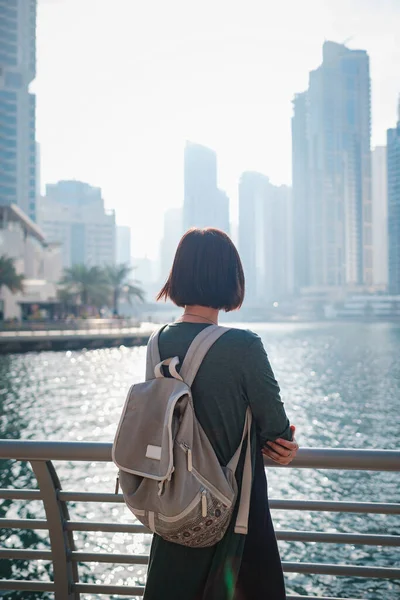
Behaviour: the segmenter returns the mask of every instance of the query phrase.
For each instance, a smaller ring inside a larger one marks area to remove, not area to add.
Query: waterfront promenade
[[[78,320],[69,322],[63,321],[8,324],[0,329],[0,354],[52,350],[77,350],[85,348],[96,348],[126,346],[138,346],[146,344],[155,326],[149,322],[141,324],[128,320],[96,319]]]

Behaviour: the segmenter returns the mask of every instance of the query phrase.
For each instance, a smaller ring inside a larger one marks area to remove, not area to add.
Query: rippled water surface
[[[400,326],[388,324],[315,324],[311,325],[257,325],[252,328],[262,336],[282,392],[289,418],[296,424],[298,441],[302,446],[395,449],[399,441],[400,359]],[[41,440],[45,439],[69,441],[112,441],[126,393],[131,383],[143,379],[145,348],[121,348],[115,349],[0,356],[0,409],[2,437]],[[394,473],[354,472],[268,469],[270,496],[287,498],[399,502],[399,475]],[[276,530],[289,529],[386,534],[400,534],[399,519],[389,516],[273,511]],[[399,565],[399,556],[395,548],[306,543],[280,543],[283,560],[382,566]],[[399,582],[336,577],[289,574],[286,578],[288,591],[294,593],[385,600],[400,598]],[[114,492],[115,468],[110,464],[56,464],[64,490]],[[144,553],[148,551],[150,536],[125,534],[91,533],[77,535],[79,549],[93,551]],[[80,568],[82,577],[115,584],[144,584],[146,568],[89,564]],[[71,518],[116,521],[132,521],[130,514],[122,505],[94,504],[70,506]],[[29,466],[9,462],[3,464],[1,486],[35,486]],[[30,516],[42,514],[40,504],[13,502],[0,506],[0,516],[9,515]],[[46,538],[40,533],[26,532],[20,535],[8,536],[9,546],[46,547]],[[32,576],[46,578],[49,574],[45,564],[31,570]],[[11,576],[4,564],[0,569],[2,576]],[[13,564],[22,573],[26,565]],[[25,598],[39,597],[30,592]],[[90,595],[88,599],[106,597]]]

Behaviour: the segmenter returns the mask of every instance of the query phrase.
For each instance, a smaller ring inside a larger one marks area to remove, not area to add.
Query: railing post
[[[79,581],[78,566],[71,561],[71,552],[75,549],[73,533],[65,529],[64,524],[69,518],[68,508],[65,502],[59,500],[58,495],[61,485],[54,467],[51,461],[42,461],[32,460],[31,464],[39,486],[48,524],[54,574],[55,600],[80,600],[80,593],[71,591],[73,584]]]

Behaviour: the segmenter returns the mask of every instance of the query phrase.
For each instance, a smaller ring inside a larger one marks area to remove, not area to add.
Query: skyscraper
[[[242,259],[246,282],[246,303],[253,305],[263,301],[265,290],[266,259],[265,246],[265,233],[264,228],[266,208],[265,204],[266,192],[269,181],[265,175],[257,172],[244,172],[241,177],[239,184],[239,231],[238,240],[239,252]]]
[[[385,146],[378,146],[371,152],[372,180],[372,211],[373,233],[373,281],[376,285],[386,287],[388,283],[388,208],[387,185],[387,155]]]
[[[76,264],[84,264],[88,266],[103,266],[115,264],[116,252],[116,234],[115,215],[114,211],[105,209],[101,189],[79,181],[62,181],[57,183],[46,186],[46,196],[39,199],[38,208],[38,222],[48,242],[57,242],[62,244],[64,267],[69,267]]]
[[[293,130],[293,146],[296,157],[296,163],[293,168],[298,170],[301,151],[301,140],[303,136],[303,150],[306,157],[306,180],[296,172],[293,189],[296,240],[303,239],[297,231],[296,217],[303,211],[307,209],[309,284],[313,286],[338,286],[371,284],[373,271],[372,242],[371,166],[370,159],[370,91],[369,58],[364,50],[352,50],[343,45],[326,41],[323,48],[323,62],[318,68],[310,73],[309,86],[306,96],[295,99],[295,126]],[[307,184],[308,205],[303,208],[297,203],[304,203],[304,188]],[[299,223],[304,232],[304,224]]]
[[[388,250],[389,292],[393,294],[400,294],[400,98],[399,100],[397,128],[387,130],[387,171],[388,193]]]
[[[269,183],[267,187],[264,228],[265,242],[265,301],[269,304],[276,301],[285,301],[293,292],[293,247],[292,224],[292,189],[287,186],[275,186]]]
[[[131,264],[131,228],[128,226],[116,226],[116,261],[118,265],[122,264],[130,266]]]
[[[271,184],[265,175],[255,172],[244,172],[241,177],[239,185],[239,250],[243,263],[246,280],[246,301],[248,305],[267,307],[270,303],[285,299],[291,294],[293,285],[293,265],[291,225],[292,221],[291,208],[291,189],[285,186],[278,187]]]
[[[292,170],[293,202],[293,250],[294,261],[293,266],[294,288],[296,292],[310,284],[310,266],[309,243],[310,213],[309,184],[308,147],[307,137],[308,115],[308,107],[307,92],[296,94],[293,103],[294,113],[292,119]]]
[[[36,72],[36,0],[0,0],[0,172],[0,205],[17,204],[31,219],[36,220],[36,166],[35,121],[36,100],[34,95],[29,92],[29,85],[34,80]]]
[[[215,227],[229,233],[229,199],[226,194],[217,188],[217,156],[213,150],[204,146],[187,142],[184,153],[184,199],[183,222],[185,231],[192,227]]]
[[[217,228],[221,230],[230,235],[230,201],[228,196],[225,191],[218,189],[215,194],[214,206],[214,210],[212,215],[211,222],[212,226]]]
[[[164,232],[160,247],[160,279],[163,283],[167,278],[171,268],[177,247],[183,232],[182,229],[182,208],[174,208],[166,211],[164,217]]]

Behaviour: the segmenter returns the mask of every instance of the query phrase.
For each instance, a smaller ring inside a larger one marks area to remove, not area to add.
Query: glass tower
[[[292,130],[293,148],[293,167],[294,227],[297,264],[296,269],[296,289],[305,284],[313,286],[371,285],[373,278],[371,172],[370,143],[370,82],[368,54],[363,50],[352,50],[343,45],[326,41],[323,47],[323,63],[311,73],[307,93],[296,96],[294,103],[295,110]]]
[[[36,220],[36,159],[35,126],[36,98],[29,90],[29,85],[35,79],[36,61],[36,0],[0,0],[0,205],[17,204],[31,219]]]
[[[389,292],[393,294],[400,294],[400,99],[399,101],[398,117],[397,128],[387,130],[387,172],[388,194],[388,248],[389,262],[388,267],[389,273]]]

